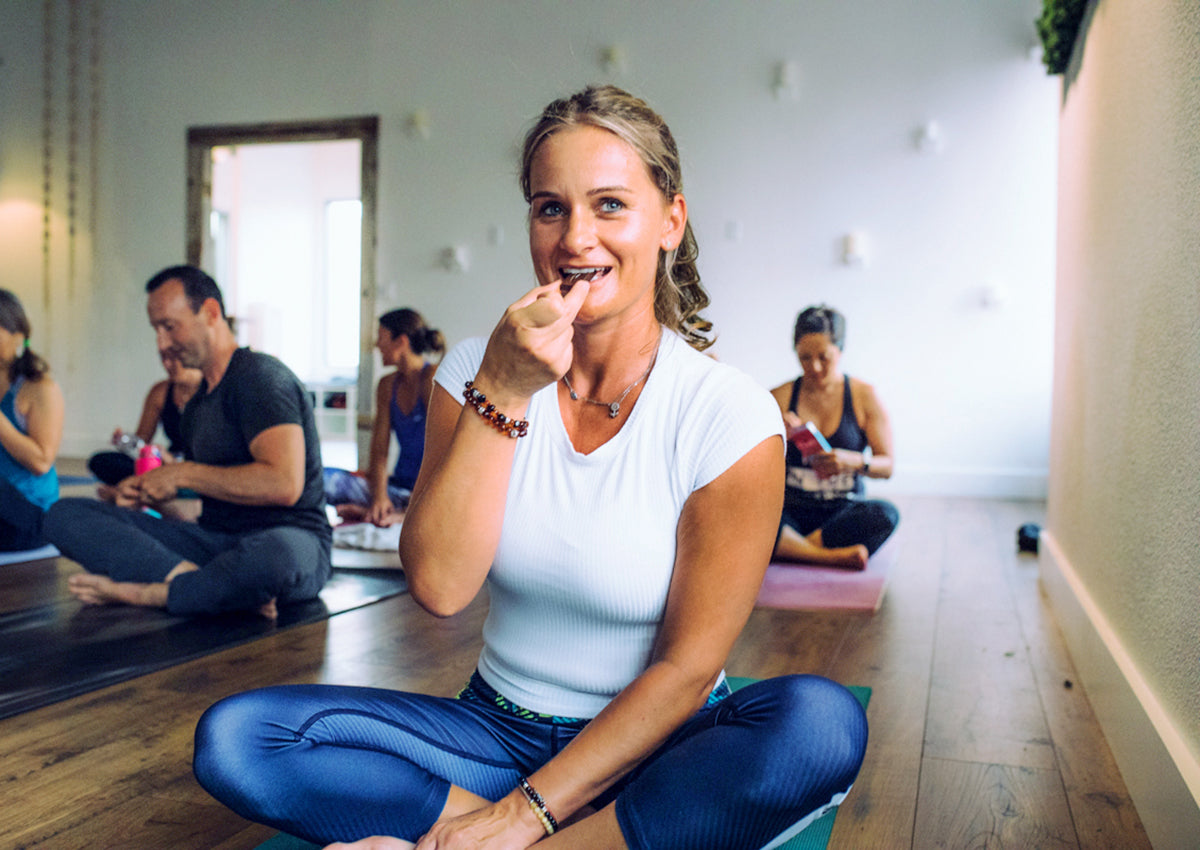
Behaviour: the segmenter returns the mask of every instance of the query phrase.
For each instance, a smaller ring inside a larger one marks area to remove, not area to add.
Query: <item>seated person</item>
[[[866,745],[866,716],[846,688],[816,676],[782,676],[731,692],[722,665],[751,613],[769,558],[782,497],[782,425],[770,396],[745,375],[704,355],[711,326],[699,314],[709,300],[700,283],[675,144],[665,124],[643,101],[607,85],[552,103],[526,137],[521,182],[529,209],[529,240],[536,285],[511,304],[490,335],[458,344],[439,367],[430,408],[426,454],[401,531],[400,551],[414,600],[439,618],[467,607],[487,582],[490,604],[479,665],[458,698],[328,685],[280,686],[235,695],[209,708],[197,727],[194,768],[202,785],[236,812],[312,841],[356,841],[355,848],[468,847],[761,847],[799,828],[844,795],[859,769]]]
[[[440,354],[446,349],[441,331],[429,328],[420,314],[403,307],[380,316],[376,345],[381,355],[383,365],[396,367],[395,371],[383,376],[377,383],[369,462],[365,475],[335,468],[325,468],[325,498],[344,520],[370,522],[379,527],[387,527],[400,520],[417,477],[424,451],[427,406],[432,393],[435,366],[425,359],[429,352]],[[391,433],[396,436],[400,452],[394,469],[389,477],[386,467]]]
[[[863,569],[869,558],[893,532],[899,521],[899,512],[889,501],[864,499],[864,478],[890,478],[893,469],[892,436],[888,415],[871,385],[843,373],[839,365],[844,343],[845,319],[839,312],[825,305],[803,309],[795,322],[794,345],[802,370],[801,376],[772,390],[789,434],[811,421],[833,449],[829,452],[821,452],[804,461],[799,450],[789,439],[784,507],[773,559]]]
[[[22,305],[12,292],[0,288],[0,551],[18,551],[38,548],[46,544],[42,534],[43,513],[58,497],[59,490],[55,462],[63,433],[64,401],[60,387],[50,375],[48,364],[28,346],[31,327]]]
[[[197,391],[203,376],[199,370],[184,367],[174,355],[160,351],[160,358],[168,378],[154,384],[147,394],[136,430],[133,435],[142,444],[151,444],[160,424],[167,441],[167,448],[163,458],[165,462],[185,458],[181,428],[182,412],[187,403]],[[88,461],[88,469],[102,482],[99,491],[100,497],[110,501],[116,496],[112,488],[122,480],[134,474],[134,458],[124,451],[110,450],[94,453]],[[125,433],[119,428],[113,432],[113,443],[118,446]]]
[[[86,604],[121,603],[164,608],[180,617],[236,610],[256,610],[273,619],[278,604],[315,598],[330,574],[331,531],[325,514],[319,444],[309,393],[295,375],[276,358],[239,346],[225,317],[221,292],[211,277],[193,266],[175,266],[157,273],[147,284],[149,317],[160,349],[203,374],[203,382],[183,412],[182,429],[187,459],[123,479],[116,487],[116,504],[90,499],[61,499],[45,514],[44,537],[88,572],[70,578],[69,591]],[[187,488],[200,496],[202,507],[198,523],[156,516],[134,508],[159,506]]]

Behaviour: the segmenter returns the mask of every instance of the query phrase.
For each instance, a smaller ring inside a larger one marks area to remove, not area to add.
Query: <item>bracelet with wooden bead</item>
[[[530,807],[541,822],[547,835],[551,835],[558,830],[558,822],[551,813],[540,794],[534,789],[525,777],[519,777],[519,787],[529,803]]]
[[[462,394],[467,403],[471,405],[481,417],[496,429],[514,439],[526,436],[529,424],[527,420],[512,419],[496,410],[495,405],[488,402],[486,396],[474,387],[473,380],[467,380]]]

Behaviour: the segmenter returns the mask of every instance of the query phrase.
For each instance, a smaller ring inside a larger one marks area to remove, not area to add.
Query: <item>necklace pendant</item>
[[[573,401],[577,401],[579,398],[578,394],[572,389],[569,389],[569,393],[570,397]]]
[[[619,415],[620,409],[620,402],[614,401],[608,405],[609,409],[609,415],[610,419],[615,419]]]

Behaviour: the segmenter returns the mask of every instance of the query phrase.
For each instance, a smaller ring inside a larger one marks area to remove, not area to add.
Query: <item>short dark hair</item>
[[[225,317],[225,308],[221,291],[213,278],[199,268],[188,265],[178,265],[165,268],[150,278],[145,287],[147,293],[152,292],[171,280],[180,280],[194,314],[199,311],[204,302],[210,298],[215,299],[219,305],[221,317]]]
[[[839,350],[843,350],[845,339],[845,317],[835,309],[826,305],[816,305],[804,309],[797,317],[794,329],[794,345],[799,343],[802,336],[813,333],[825,334]]]

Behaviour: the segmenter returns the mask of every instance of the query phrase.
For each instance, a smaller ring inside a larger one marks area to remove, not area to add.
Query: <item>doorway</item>
[[[240,343],[277,356],[295,372],[312,393],[325,464],[356,469],[360,447],[370,426],[374,363],[371,353],[375,305],[375,228],[378,118],[372,116],[324,121],[189,128],[188,135],[187,261],[208,271],[221,285]]]

